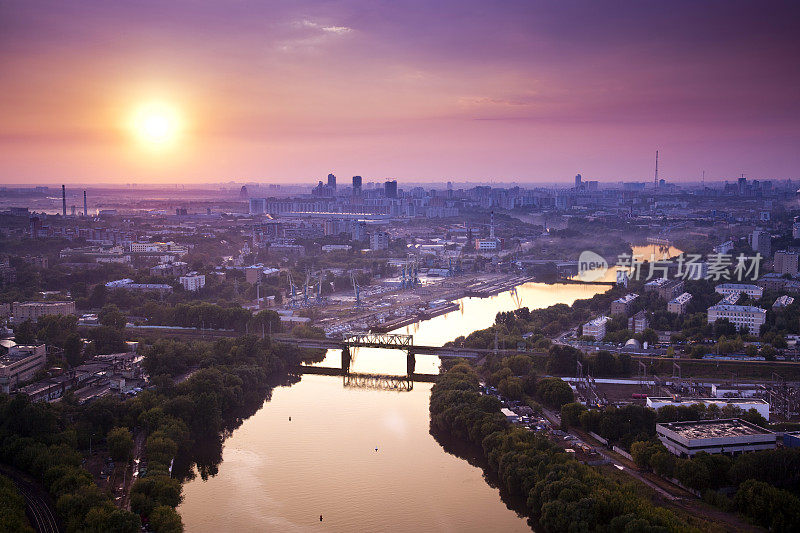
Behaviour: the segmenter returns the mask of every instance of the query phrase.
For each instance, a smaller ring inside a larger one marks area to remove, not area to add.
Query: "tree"
[[[99,285],[94,286],[88,300],[89,304],[92,308],[101,308],[106,304],[108,293],[107,287],[103,283],[97,284]]]
[[[570,386],[565,382],[559,378],[552,377],[540,379],[537,385],[537,393],[541,401],[551,407],[559,408],[563,405],[574,401],[574,394]]]
[[[104,326],[119,330],[123,330],[128,320],[115,304],[110,304],[103,307],[98,315],[99,322]]]
[[[660,450],[652,455],[650,458],[650,465],[658,475],[669,478],[673,477],[676,463],[676,456],[666,450]]]
[[[717,319],[714,323],[714,336],[717,338],[724,336],[729,337],[735,336],[737,332],[736,326],[732,323],[726,318]]]
[[[115,427],[108,433],[107,440],[109,455],[116,461],[129,461],[134,444],[132,436],[129,430],[123,427]]]
[[[19,324],[14,328],[15,338],[16,345],[27,345],[34,344],[36,340],[36,330],[31,320],[27,319]]]
[[[262,310],[250,319],[249,324],[250,333],[259,336],[263,334],[268,335],[281,332],[281,325],[280,316],[274,310]]]
[[[66,339],[64,343],[64,356],[69,365],[73,367],[79,365],[82,361],[83,340],[81,338],[77,333],[71,333]]]
[[[583,355],[581,351],[568,346],[554,345],[549,350],[547,365],[548,372],[554,375],[574,375],[577,361],[582,361]]]
[[[586,407],[579,403],[575,402],[562,405],[560,413],[562,429],[567,429],[570,427],[580,427],[581,423],[580,420],[580,416],[586,409]]]
[[[154,508],[150,516],[150,525],[156,533],[180,533],[184,530],[180,515],[171,507],[162,505]]]

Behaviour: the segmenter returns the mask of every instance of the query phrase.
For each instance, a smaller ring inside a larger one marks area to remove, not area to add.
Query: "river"
[[[460,531],[531,531],[526,519],[507,506],[497,489],[486,482],[482,469],[448,453],[429,433],[428,405],[431,383],[415,383],[411,392],[345,388],[341,377],[304,375],[299,383],[274,389],[270,399],[226,439],[218,474],[203,481],[199,476],[184,485],[184,501],[179,509],[188,532],[249,531],[305,531],[309,529],[332,531]],[[497,312],[523,307],[540,308],[585,298],[608,289],[605,285],[553,284],[529,283],[488,298],[461,298],[458,310],[398,329],[395,333],[412,333],[416,344],[438,345],[491,325]],[[361,349],[354,352],[352,371],[403,375],[406,368],[405,354],[396,351]],[[417,355],[417,373],[438,373],[438,357]],[[340,366],[341,357],[338,350],[329,350],[322,366]]]

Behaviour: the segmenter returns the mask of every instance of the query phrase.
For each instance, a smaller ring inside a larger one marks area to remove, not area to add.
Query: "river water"
[[[270,399],[226,439],[218,474],[204,481],[198,476],[184,485],[184,501],[179,509],[188,532],[251,531],[421,531],[531,531],[526,519],[507,506],[497,489],[488,484],[481,469],[447,452],[429,433],[428,401],[432,383],[415,383],[411,391],[393,391],[344,387],[344,378],[305,374],[299,383],[274,389]],[[540,308],[585,298],[608,289],[606,285],[554,284],[528,283],[489,298],[463,298],[457,310],[394,331],[413,334],[416,345],[439,345],[493,324],[496,313],[521,307]],[[406,360],[402,351],[355,349],[351,371],[390,374],[405,374]],[[438,373],[438,357],[417,355],[416,373]],[[342,358],[338,350],[330,350],[321,365],[339,367]]]

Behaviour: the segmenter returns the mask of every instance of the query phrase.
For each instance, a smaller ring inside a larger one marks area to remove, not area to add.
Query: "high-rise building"
[[[786,250],[782,250],[780,251],[776,251],[774,257],[773,268],[774,272],[781,274],[788,274],[794,276],[798,275],[799,259],[798,252]]]
[[[266,198],[249,198],[249,214],[253,215],[257,215],[264,214],[266,210]]]
[[[390,198],[398,198],[397,189],[397,181],[395,180],[385,181],[384,188],[384,193],[385,197]]]
[[[62,214],[65,218],[67,214],[66,202],[65,185],[62,185]]]
[[[761,256],[767,259],[771,257],[771,237],[769,233],[758,229],[753,231],[751,238],[751,247],[754,252],[758,252]]]
[[[352,177],[352,192],[353,196],[360,196],[362,193],[362,177],[359,175],[357,175]]]
[[[388,249],[389,245],[389,235],[387,232],[377,231],[370,234],[370,249],[375,250],[383,250]]]
[[[580,189],[582,184],[582,178],[581,174],[577,174],[575,177],[575,189]]]
[[[333,173],[329,173],[327,177],[327,185],[333,194],[334,191],[335,193],[336,187],[336,177]]]

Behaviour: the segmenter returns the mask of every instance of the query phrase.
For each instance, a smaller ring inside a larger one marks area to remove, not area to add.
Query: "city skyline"
[[[0,6],[0,83],[5,95],[0,104],[0,184],[63,183],[111,184],[263,182],[293,184],[319,179],[330,171],[345,178],[358,173],[367,181],[391,178],[407,182],[570,183],[576,173],[603,182],[652,180],[655,149],[660,150],[659,176],[674,182],[699,182],[704,169],[708,183],[745,175],[751,179],[796,179],[799,106],[796,98],[798,41],[791,28],[799,7],[777,2],[770,11],[747,2],[706,3],[678,2],[656,7],[633,3],[506,4],[501,8],[485,2],[425,3],[310,2],[299,4],[141,2],[129,7],[85,1],[64,5],[30,2]]]

